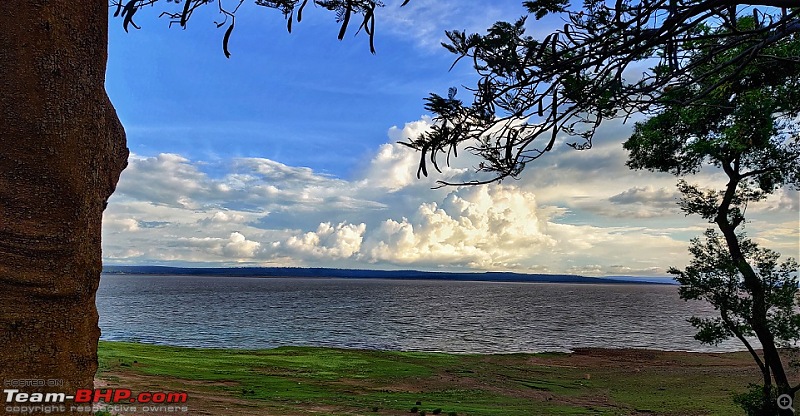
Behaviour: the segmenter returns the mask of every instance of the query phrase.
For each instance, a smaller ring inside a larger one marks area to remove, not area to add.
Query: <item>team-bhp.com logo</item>
[[[95,411],[99,409],[118,412],[187,412],[188,408],[184,405],[189,398],[186,392],[143,392],[135,394],[129,389],[78,389],[74,395],[56,392],[40,393],[27,393],[17,389],[5,388],[3,392],[6,413],[31,414],[44,414],[67,411],[80,412]],[[69,406],[65,405],[68,401],[72,402]]]

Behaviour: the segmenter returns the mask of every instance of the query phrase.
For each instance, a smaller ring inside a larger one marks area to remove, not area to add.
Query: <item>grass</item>
[[[422,414],[501,416],[560,415],[734,415],[743,413],[732,403],[731,394],[744,391],[748,383],[759,379],[747,354],[708,354],[672,353],[632,350],[590,350],[567,354],[458,355],[434,353],[371,351],[302,347],[286,347],[264,350],[191,349],[118,342],[101,342],[99,349],[100,366],[97,377],[110,388],[117,386],[138,391],[168,390],[189,392],[189,408],[217,414],[321,415],[377,414],[381,415]]]

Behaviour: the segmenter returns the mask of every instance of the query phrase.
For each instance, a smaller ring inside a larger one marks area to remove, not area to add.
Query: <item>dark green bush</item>
[[[747,392],[739,394],[735,394],[733,400],[738,405],[744,410],[747,416],[771,416],[778,415],[779,411],[777,405],[777,394],[774,388],[772,388],[768,400],[765,401],[763,395],[763,385],[750,384]]]

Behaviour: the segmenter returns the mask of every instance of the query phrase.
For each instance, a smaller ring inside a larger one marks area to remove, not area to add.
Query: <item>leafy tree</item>
[[[590,149],[596,129],[604,120],[629,117],[641,113],[655,116],[638,125],[625,146],[630,152],[630,168],[669,172],[681,176],[694,173],[707,164],[721,168],[730,180],[723,191],[705,190],[682,181],[682,209],[688,214],[698,214],[718,226],[725,250],[715,234],[707,235],[707,245],[695,240],[691,249],[697,260],[684,272],[674,270],[686,284],[682,293],[686,298],[705,298],[725,313],[716,321],[695,320],[701,340],[713,342],[732,335],[744,341],[752,332],[763,346],[763,357],[753,354],[766,379],[761,403],[769,403],[770,379],[780,393],[794,394],[798,388],[790,386],[777,347],[797,337],[794,297],[787,294],[794,280],[791,261],[776,268],[772,252],[760,250],[737,229],[744,225],[746,204],[761,200],[782,186],[798,186],[800,174],[797,116],[800,111],[800,39],[800,10],[796,2],[779,0],[732,1],[700,0],[584,1],[582,9],[570,10],[567,0],[536,0],[523,3],[536,20],[554,12],[566,20],[564,26],[539,40],[525,33],[530,15],[513,22],[497,22],[485,35],[447,32],[450,43],[443,45],[460,59],[469,59],[480,77],[476,86],[467,90],[474,95],[471,105],[460,101],[452,88],[446,97],[431,93],[426,106],[434,115],[435,124],[430,132],[408,140],[407,145],[421,152],[418,174],[427,175],[429,163],[438,169],[438,155],[457,155],[457,149],[464,146],[482,160],[476,170],[488,175],[467,183],[482,184],[519,176],[527,165],[551,150],[560,134],[573,138],[568,145],[579,150]],[[709,267],[700,260],[718,259]]]
[[[81,388],[92,388],[97,365],[97,342],[100,334],[95,299],[101,271],[101,215],[127,161],[128,153],[124,130],[105,91],[109,8],[120,15],[120,23],[128,29],[136,26],[134,18],[141,9],[165,11],[165,16],[184,26],[196,8],[208,5],[219,8],[225,28],[224,44],[231,35],[236,10],[224,7],[242,3],[234,1],[158,1],[56,0],[48,1],[0,1],[0,195],[0,381],[11,383],[15,380],[61,380],[62,384],[51,386],[25,386],[24,392],[72,392]],[[335,12],[342,25],[340,38],[349,24],[355,25],[360,15],[361,30],[373,37],[377,2],[365,0],[313,1],[319,8]],[[276,8],[297,22],[307,1],[255,1],[265,7]]]
[[[755,414],[775,414],[774,393],[794,395],[800,387],[790,385],[779,350],[800,340],[800,319],[798,297],[797,263],[791,259],[778,265],[778,253],[759,247],[743,233],[747,205],[759,201],[785,186],[800,188],[800,126],[798,122],[800,67],[789,60],[800,52],[800,38],[792,35],[774,43],[743,67],[733,67],[710,74],[718,63],[741,53],[737,47],[709,60],[706,56],[731,28],[701,29],[707,35],[696,43],[697,52],[687,57],[687,65],[693,66],[692,72],[709,74],[702,78],[690,73],[693,83],[663,94],[668,101],[657,115],[635,125],[634,133],[623,145],[629,152],[628,167],[669,173],[681,177],[711,166],[720,169],[727,175],[728,182],[723,190],[703,189],[684,180],[679,181],[681,209],[687,214],[695,214],[715,224],[720,233],[710,228],[703,237],[692,240],[690,250],[693,258],[686,270],[670,269],[682,285],[680,292],[681,298],[707,300],[720,314],[714,318],[692,318],[691,323],[699,329],[696,338],[702,342],[714,344],[735,336],[747,348],[764,376],[760,407]],[[751,30],[757,23],[750,17],[737,21],[737,30]],[[747,341],[750,336],[757,337],[762,349],[761,354]]]
[[[151,6],[182,27],[199,7],[215,5],[222,14],[223,50],[232,35],[236,14],[243,1],[175,0],[78,1],[52,0],[47,2],[29,1],[0,3],[0,243],[0,379],[61,379],[62,386],[38,391],[69,391],[91,387],[97,364],[96,350],[99,333],[94,298],[101,270],[100,226],[106,201],[113,192],[128,157],[124,130],[104,90],[109,4],[127,29],[135,26],[135,16]],[[433,135],[411,143],[428,157],[469,140],[478,139],[475,150],[489,162],[486,169],[502,177],[518,175],[525,163],[552,147],[553,140],[538,150],[529,148],[535,138],[549,130],[573,133],[587,139],[575,147],[589,147],[592,130],[581,132],[576,121],[593,125],[622,111],[635,111],[657,101],[670,83],[683,80],[683,56],[699,25],[710,20],[731,27],[744,5],[727,0],[619,0],[612,8],[599,1],[586,1],[583,11],[569,12],[564,0],[537,0],[524,3],[537,18],[550,13],[567,13],[569,22],[565,28],[540,41],[524,36],[524,24],[496,24],[486,36],[466,36],[460,32],[449,32],[453,52],[473,58],[482,76],[473,106],[464,108],[454,97],[431,96],[428,106],[437,113],[440,125]],[[768,59],[763,49],[800,30],[797,8],[771,14],[770,9],[756,12],[757,28],[744,31],[735,28],[728,44],[742,46],[742,54],[717,61],[721,68],[738,68],[758,57]],[[381,4],[378,0],[253,0],[256,4],[280,10],[287,18],[287,27],[300,20],[308,3],[333,12],[341,24],[340,39],[355,24],[372,39],[375,32],[375,16]],[[658,61],[643,83],[622,83],[624,70],[651,60]],[[757,0],[745,4],[794,8],[794,0]],[[541,112],[542,122],[515,123],[519,119]],[[501,127],[492,139],[483,136],[492,122]],[[797,53],[774,63],[797,63]]]
[[[566,0],[536,0],[523,2],[529,14],[514,22],[497,22],[483,35],[454,31],[446,32],[450,42],[443,45],[461,60],[470,60],[480,78],[476,86],[467,90],[474,96],[470,105],[457,99],[452,88],[447,97],[431,94],[425,107],[434,114],[435,125],[429,133],[408,140],[407,145],[422,152],[418,174],[427,175],[429,163],[438,169],[437,156],[455,154],[460,146],[483,159],[476,171],[485,173],[472,183],[487,183],[518,176],[528,164],[552,149],[560,133],[570,137],[568,144],[577,149],[590,149],[596,128],[605,120],[628,117],[639,112],[657,112],[669,105],[686,105],[704,98],[738,78],[755,59],[764,63],[765,68],[800,65],[800,54],[774,57],[768,52],[775,43],[800,32],[800,9],[794,0],[618,0],[614,1],[584,0],[582,8],[571,9]],[[538,39],[525,34],[531,18],[540,19],[553,12],[565,22],[562,28]],[[688,95],[670,94],[672,90],[703,84],[704,90]],[[749,25],[741,26],[739,21],[749,15]],[[709,31],[714,27],[726,30]]]
[[[760,282],[763,293],[755,293],[745,282],[742,274],[733,260],[724,238],[713,229],[708,229],[702,238],[693,239],[689,250],[693,257],[686,270],[669,269],[681,284],[680,297],[687,300],[704,300],[713,305],[720,315],[713,318],[692,317],[689,322],[699,330],[695,336],[701,342],[714,345],[731,338],[736,338],[747,348],[762,374],[763,383],[760,387],[759,399],[753,403],[741,403],[752,415],[773,415],[777,413],[776,398],[778,392],[794,395],[800,385],[790,387],[788,379],[783,380],[780,370],[775,374],[773,368],[783,366],[783,362],[772,362],[773,357],[765,352],[760,353],[750,342],[748,338],[756,336],[754,321],[760,313],[754,309],[758,298],[763,299],[764,316],[759,318],[766,323],[767,332],[772,336],[774,344],[780,348],[792,348],[800,338],[800,314],[796,313],[798,292],[797,263],[792,258],[778,265],[779,254],[767,249],[763,249],[742,234],[738,234],[738,244],[745,259],[755,272]],[[777,385],[773,384],[773,373]]]

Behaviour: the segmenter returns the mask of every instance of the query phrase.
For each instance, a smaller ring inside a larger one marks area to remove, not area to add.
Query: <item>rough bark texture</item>
[[[101,270],[101,220],[106,201],[113,191],[127,160],[124,131],[106,94],[104,85],[107,54],[108,4],[106,0],[0,1],[0,379],[6,388],[13,379],[63,380],[63,385],[50,388],[22,387],[23,392],[46,391],[72,393],[79,388],[92,388],[97,364],[97,342],[99,335],[95,297]]]

